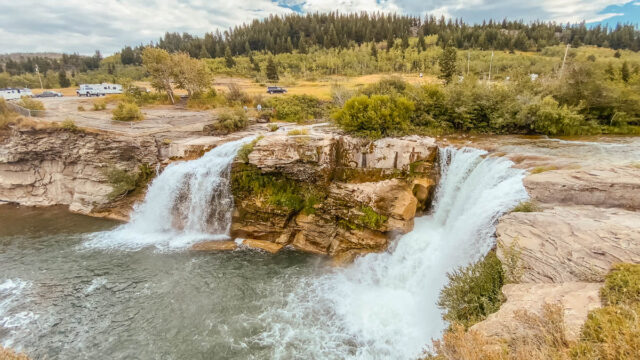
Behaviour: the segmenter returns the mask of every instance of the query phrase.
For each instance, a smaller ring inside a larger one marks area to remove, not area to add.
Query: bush
[[[104,110],[106,109],[106,105],[107,105],[105,101],[95,101],[93,104],[93,111],[97,111]]]
[[[134,103],[120,102],[116,108],[112,112],[113,116],[113,120],[122,121],[134,121],[143,120],[144,116],[140,110],[140,108]]]
[[[16,104],[24,108],[31,110],[40,111],[44,111],[45,109],[44,104],[40,101],[32,99],[27,97],[22,97]]]
[[[112,191],[108,195],[109,200],[113,201],[123,197],[144,186],[155,176],[155,171],[147,164],[140,164],[137,171],[128,171],[114,167],[104,170],[104,175],[106,176],[107,180],[112,187]]]
[[[403,135],[407,133],[410,128],[410,116],[414,109],[414,103],[403,97],[399,96],[379,95],[373,95],[369,97],[362,95],[350,99],[346,102],[344,107],[333,114],[333,118],[339,126],[347,132],[360,136],[376,139],[381,137]]]
[[[249,157],[248,159],[249,154],[253,151],[255,145],[261,138],[262,140],[262,136],[260,136],[255,139],[249,143],[243,145],[239,150],[236,156],[239,159],[246,164],[247,163],[249,162]]]
[[[291,131],[287,132],[287,135],[292,136],[304,135],[308,135],[309,134],[309,130],[305,128],[306,129],[299,129],[289,130]]]
[[[85,106],[79,105],[77,108],[77,110],[83,112],[81,111],[85,111],[87,110],[83,107]]]
[[[365,95],[369,96],[374,95],[388,95],[392,96],[403,95],[410,85],[400,77],[396,76],[385,78],[375,83],[369,85],[364,88],[361,92]]]
[[[534,132],[539,134],[554,135],[571,135],[590,134],[600,131],[593,124],[589,124],[577,110],[566,105],[560,106],[558,102],[549,95],[538,102],[532,103],[524,108],[518,115],[518,117],[523,125],[528,126]]]
[[[61,128],[68,131],[73,132],[75,132],[79,130],[78,126],[75,123],[73,119],[67,118],[61,124]]]
[[[218,117],[218,121],[210,125],[212,129],[214,134],[218,134],[222,135],[241,130],[247,127],[248,123],[248,118],[246,113],[243,109],[237,108],[233,110],[225,110],[220,113]]]
[[[19,115],[14,112],[8,107],[4,98],[0,98],[0,129],[7,128],[10,124],[14,124],[17,120],[18,116]]]
[[[378,229],[387,221],[388,217],[384,215],[378,213],[372,208],[368,206],[364,206],[359,209],[364,214],[359,217],[358,222],[368,228],[373,229]]]
[[[238,85],[233,83],[228,86],[228,89],[225,95],[227,101],[230,105],[247,104],[251,103],[251,98],[246,92],[242,91]]]
[[[501,289],[504,283],[504,275],[502,265],[493,250],[483,260],[448,274],[449,282],[441,291],[437,305],[445,311],[443,318],[452,323],[459,323],[468,327],[482,320],[492,313],[498,310],[503,300]]]
[[[274,108],[274,117],[279,120],[284,121],[302,123],[322,116],[323,112],[320,100],[312,96],[306,95],[292,95],[290,96],[281,96],[270,98],[267,103],[267,106]]]
[[[279,128],[280,127],[276,124],[269,124],[268,126],[268,130],[271,132],[274,132],[278,130]]]

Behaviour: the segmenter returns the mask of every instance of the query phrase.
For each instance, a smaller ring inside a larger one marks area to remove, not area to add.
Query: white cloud
[[[551,20],[561,22],[596,21],[619,15],[615,13],[600,14],[608,5],[620,5],[626,1],[606,0],[549,0],[533,1],[511,0],[281,0],[275,1],[267,0],[93,0],[0,0],[0,52],[75,51],[90,55],[96,48],[106,53],[117,51],[125,45],[135,45],[157,40],[167,31],[187,32],[200,35],[217,29],[221,30],[273,14],[281,14],[293,12],[289,7],[301,8],[303,12],[330,11],[350,12],[363,11],[397,12],[418,15],[430,14],[448,17],[460,17],[469,22],[479,22],[485,19]]]

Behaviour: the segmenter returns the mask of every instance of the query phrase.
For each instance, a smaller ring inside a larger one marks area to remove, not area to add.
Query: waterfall
[[[388,252],[363,256],[348,268],[335,270],[322,276],[304,280],[297,290],[288,296],[284,308],[267,310],[259,319],[266,330],[253,340],[260,344],[274,348],[274,358],[292,358],[297,357],[337,359],[416,359],[431,343],[431,339],[439,338],[447,325],[442,319],[442,312],[436,305],[440,290],[447,282],[447,272],[481,259],[494,245],[494,224],[501,215],[527,197],[522,181],[525,172],[511,167],[512,163],[506,159],[489,157],[482,150],[445,148],[440,150],[441,166],[441,179],[437,189],[433,214],[415,219],[414,230],[400,237]]]
[[[162,173],[153,180],[142,203],[135,206],[129,222],[111,231],[95,233],[84,245],[91,248],[109,248],[138,249],[149,246],[154,246],[160,249],[180,249],[185,248],[199,241],[210,240],[227,239],[231,222],[231,217],[234,204],[230,186],[230,171],[231,165],[239,149],[245,144],[253,140],[253,136],[226,143],[211,150],[199,159],[181,162],[175,162],[166,167]]]

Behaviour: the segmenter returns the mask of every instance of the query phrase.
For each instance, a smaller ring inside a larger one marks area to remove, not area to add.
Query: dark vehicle
[[[267,93],[272,94],[282,93],[286,93],[287,91],[287,90],[281,87],[274,86],[270,87],[272,86],[268,87],[267,88]]]
[[[51,91],[45,91],[41,93],[33,96],[33,97],[37,98],[56,97],[60,97],[64,96],[59,92]]]

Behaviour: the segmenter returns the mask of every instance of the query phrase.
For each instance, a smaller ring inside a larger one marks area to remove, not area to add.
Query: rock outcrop
[[[490,315],[483,321],[474,325],[470,329],[478,331],[489,337],[508,339],[518,336],[526,336],[527,327],[522,324],[521,314],[525,311],[537,315],[541,315],[544,304],[559,304],[563,309],[565,328],[565,336],[570,340],[575,340],[579,337],[581,326],[586,320],[588,312],[601,306],[599,291],[601,284],[597,283],[573,282],[567,282],[560,284],[510,284],[503,287],[502,291],[506,298],[499,311]]]
[[[32,206],[68,205],[71,211],[88,214],[96,208],[109,202],[108,196],[112,191],[112,186],[107,180],[105,170],[113,167],[128,171],[137,171],[140,164],[154,164],[158,162],[156,142],[151,137],[139,137],[135,138],[78,131],[78,132],[63,131],[59,129],[45,129],[43,130],[14,130],[7,136],[0,139],[0,200]]]
[[[437,148],[433,139],[417,137],[371,141],[332,134],[319,134],[292,136],[277,134],[260,139],[254,146],[245,163],[236,163],[231,173],[236,206],[231,227],[231,236],[269,241],[282,245],[290,245],[302,251],[320,254],[328,254],[347,261],[359,253],[386,249],[390,236],[412,230],[415,213],[427,207],[436,181],[436,163]]]
[[[519,212],[507,214],[501,218],[496,229],[498,241],[505,246],[498,247],[498,256],[504,261],[506,249],[515,246],[515,250],[520,252],[520,259],[524,272],[521,282],[544,283],[555,283],[579,281],[601,281],[614,263],[625,262],[640,263],[640,213],[616,208],[597,208],[590,206],[560,206],[541,212]]]
[[[629,167],[619,167],[561,170],[548,171],[526,177],[524,184],[532,198],[543,203],[556,204],[592,205],[600,207],[617,207],[631,209],[640,209],[640,168]]]

